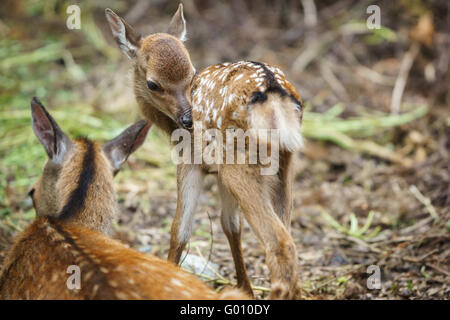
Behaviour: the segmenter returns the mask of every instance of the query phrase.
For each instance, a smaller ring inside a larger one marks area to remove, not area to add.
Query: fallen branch
[[[429,218],[423,219],[413,225],[400,230],[399,233],[402,234],[407,234],[420,228],[426,225],[432,221],[434,219],[431,217],[427,217]]]
[[[436,265],[432,264],[425,264],[429,267],[441,273],[446,275],[446,276],[450,277],[450,271],[447,270]]]
[[[439,217],[435,209],[431,203],[431,200],[423,195],[415,185],[411,185],[409,189],[412,194],[416,197],[416,199],[422,203],[433,218],[435,222],[439,221]]]
[[[392,94],[391,103],[390,109],[392,114],[398,114],[400,110],[401,102],[404,90],[406,85],[410,70],[417,55],[419,51],[420,46],[417,42],[413,43],[408,51],[402,59],[399,74],[396,80]]]

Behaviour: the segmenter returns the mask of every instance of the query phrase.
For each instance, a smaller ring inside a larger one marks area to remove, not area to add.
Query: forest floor
[[[234,1],[231,7],[215,5],[207,1],[201,8],[192,1],[185,1],[185,12],[189,29],[187,46],[198,70],[210,64],[227,61],[252,60],[269,62],[281,66],[304,100],[306,111],[304,121],[305,149],[295,155],[294,207],[291,230],[297,249],[304,299],[450,299],[450,97],[448,92],[450,39],[447,23],[450,13],[444,1],[433,1],[430,8],[424,5],[396,18],[401,2],[380,5],[388,14],[382,20],[390,27],[378,32],[360,31],[367,3],[341,0],[317,8],[318,24],[304,29],[300,3],[290,8],[272,8],[264,1],[255,12],[255,2]],[[40,32],[35,35],[23,21],[23,10],[3,19],[0,30],[8,36],[0,42],[0,69],[4,78],[0,103],[0,156],[0,265],[15,236],[33,220],[34,213],[25,193],[39,175],[46,155],[29,129],[28,102],[32,95],[38,95],[60,124],[72,134],[87,134],[92,138],[108,139],[139,117],[128,74],[130,65],[115,46],[100,8],[94,7],[84,29],[69,34],[54,32],[50,40]],[[169,139],[153,128],[148,140],[115,179],[121,211],[114,235],[134,248],[166,258],[169,246],[170,228],[176,204],[175,165],[171,162]],[[194,218],[193,235],[186,251],[219,266],[216,276],[205,281],[217,289],[235,283],[235,271],[229,247],[220,225],[220,204],[215,178],[208,175]],[[164,30],[177,6],[161,1],[139,10],[139,1],[131,1],[128,10],[117,1],[120,13],[144,34]],[[270,285],[264,249],[245,222],[242,239],[246,267],[258,298],[267,298]],[[41,13],[37,7],[31,27],[35,30],[57,30],[62,24],[58,14]],[[390,103],[396,83],[404,79],[407,83],[398,106]],[[400,115],[426,110],[404,121],[394,114],[392,108],[399,108]],[[378,273],[381,287],[372,288],[369,283]],[[426,17],[427,9],[434,13],[434,21]],[[150,16],[142,17],[144,10],[151,12]],[[234,22],[228,17],[237,11]]]

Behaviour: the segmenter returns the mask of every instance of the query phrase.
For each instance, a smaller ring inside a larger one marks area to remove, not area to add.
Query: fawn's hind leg
[[[250,281],[248,277],[243,256],[243,253],[241,245],[241,230],[242,220],[237,209],[238,205],[234,197],[222,183],[220,179],[218,179],[219,192],[220,194],[222,207],[221,222],[223,230],[228,240],[231,250],[235,266],[237,279],[237,286],[245,291],[253,297],[253,293]]]
[[[260,168],[256,166],[232,165],[223,165],[219,171],[219,177],[223,184],[236,199],[243,212],[244,216],[253,230],[264,246],[266,254],[266,262],[269,268],[271,277],[271,293],[270,298],[275,299],[293,299],[298,298],[300,292],[297,267],[298,264],[295,245],[293,240],[285,226],[275,212],[272,205],[271,192],[272,185],[277,177],[271,176],[264,176],[260,175]]]
[[[278,216],[284,224],[288,231],[290,231],[291,217],[293,202],[292,191],[294,178],[293,165],[293,153],[286,151],[280,153],[279,171],[276,176],[278,178],[273,182],[272,199],[272,203],[275,211]]]

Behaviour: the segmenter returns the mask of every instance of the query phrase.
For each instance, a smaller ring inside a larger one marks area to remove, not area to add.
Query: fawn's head
[[[144,141],[150,126],[145,121],[141,121],[131,126],[117,137],[103,144],[97,143],[85,138],[79,138],[72,141],[61,129],[37,98],[33,98],[31,102],[32,125],[34,132],[44,148],[48,156],[41,175],[29,193],[32,199],[37,216],[49,216],[60,220],[73,222],[108,234],[113,219],[117,211],[115,195],[112,182],[114,176],[131,153],[135,151]]]
[[[184,17],[182,4],[180,4],[170,23],[167,33],[157,33],[142,37],[123,19],[108,8],[104,11],[115,39],[121,49],[134,63],[134,88],[137,99],[154,107],[178,124],[185,128],[192,128],[190,86],[195,74],[195,70],[183,42],[186,34],[186,25]]]

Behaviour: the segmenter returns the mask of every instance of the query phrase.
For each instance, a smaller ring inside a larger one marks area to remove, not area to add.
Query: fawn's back
[[[216,64],[205,69],[194,77],[192,88],[193,120],[200,121],[204,129],[216,128],[222,131],[229,129],[240,129],[244,130],[253,129],[280,129],[280,140],[281,148],[291,151],[297,150],[302,142],[300,131],[302,112],[302,107],[298,93],[279,68],[261,62],[239,61],[241,62]]]

